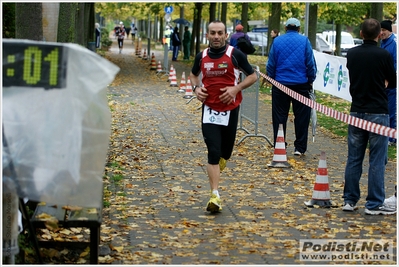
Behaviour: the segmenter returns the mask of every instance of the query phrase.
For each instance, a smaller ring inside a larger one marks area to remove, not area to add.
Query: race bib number
[[[224,112],[215,111],[206,105],[204,106],[203,123],[207,123],[220,125],[227,126],[229,122],[230,112],[231,111],[222,111]]]

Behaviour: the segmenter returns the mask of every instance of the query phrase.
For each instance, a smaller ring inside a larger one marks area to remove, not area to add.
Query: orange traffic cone
[[[192,98],[193,96],[193,94],[191,82],[190,78],[188,76],[187,80],[187,84],[186,86],[185,95],[182,97],[187,99],[189,98]]]
[[[330,194],[328,176],[326,160],[326,155],[324,151],[322,151],[320,157],[316,179],[313,192],[312,198],[310,201],[304,202],[305,205],[309,207],[313,207],[314,204],[318,205],[321,207],[331,208],[332,204],[330,200]]]
[[[182,72],[182,76],[180,85],[180,89],[178,90],[177,91],[177,92],[184,93],[186,90],[186,83],[185,72]]]
[[[175,69],[173,69],[172,74],[170,80],[170,86],[175,87],[179,86],[177,84],[177,80],[176,73]]]
[[[143,60],[147,60],[148,58],[146,53],[146,49],[144,49],[143,57],[142,58]]]
[[[162,66],[160,61],[158,61],[158,63],[156,71],[158,73],[162,72]]]
[[[283,168],[290,167],[290,165],[287,160],[287,156],[286,152],[284,136],[283,126],[281,123],[279,126],[276,142],[275,145],[273,160],[268,166],[271,167],[278,167]]]

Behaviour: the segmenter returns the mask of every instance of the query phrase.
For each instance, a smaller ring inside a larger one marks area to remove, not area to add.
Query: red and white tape
[[[339,120],[367,131],[396,139],[397,134],[395,129],[365,120],[343,113],[322,105],[312,100],[301,95],[287,87],[281,84],[258,70],[256,70],[260,75],[288,95],[300,102],[322,113],[335,119]]]

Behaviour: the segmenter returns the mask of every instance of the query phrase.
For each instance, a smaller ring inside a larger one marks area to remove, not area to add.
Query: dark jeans
[[[367,147],[369,152],[368,185],[365,208],[369,209],[373,209],[377,208],[383,204],[385,197],[384,176],[385,172],[385,168],[387,161],[388,137],[374,133],[349,125],[348,128],[348,154],[344,177],[345,181],[343,198],[345,203],[355,204],[359,201],[361,193],[359,183],[363,170],[363,163]],[[350,115],[356,117],[378,124],[385,126],[388,126],[389,122],[389,118],[388,114],[376,114],[351,112]]]
[[[272,90],[272,117],[274,137],[274,147],[276,142],[278,132],[279,124],[283,124],[284,137],[284,141],[286,136],[286,131],[287,121],[289,113],[291,103],[292,103],[293,111],[295,118],[294,117],[295,138],[294,145],[297,150],[302,153],[305,153],[307,149],[308,133],[311,112],[311,108],[303,104],[289,96],[279,89],[273,85]],[[310,84],[301,84],[299,85],[287,85],[287,87],[300,94],[310,99],[309,93],[312,88]]]
[[[397,92],[396,94],[397,89],[395,88],[391,89],[387,89],[386,91],[388,99],[389,117],[390,120],[389,127],[392,128],[396,129],[396,125],[397,107],[397,102],[396,98]],[[390,143],[391,142],[395,142],[396,144],[396,139],[392,138],[389,138]]]

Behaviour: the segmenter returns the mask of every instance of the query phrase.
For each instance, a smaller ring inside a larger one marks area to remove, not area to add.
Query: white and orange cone
[[[158,61],[158,63],[156,71],[158,73],[162,72],[162,66],[160,61]]]
[[[177,82],[176,72],[174,68],[173,67],[172,74],[170,80],[170,86],[173,87],[178,87]]]
[[[152,53],[152,56],[150,65],[150,67],[151,65],[150,70],[155,70],[157,69],[155,57],[154,53]]]
[[[172,64],[171,65],[168,78],[167,82],[170,82],[172,78],[174,70],[174,68]]]
[[[139,51],[139,42],[136,42],[135,55],[138,56],[140,52]]]
[[[188,99],[193,97],[193,94],[191,82],[190,78],[188,76],[187,81],[185,93],[186,94],[182,97]]]
[[[328,174],[326,160],[326,155],[324,151],[322,151],[320,157],[316,179],[313,192],[312,199],[309,201],[304,202],[305,205],[309,207],[313,207],[313,205],[319,205],[317,206],[329,208],[333,205],[332,204],[330,198],[330,191],[329,187]]]
[[[290,167],[290,165],[287,160],[287,155],[285,145],[284,135],[283,126],[284,125],[280,124],[279,127],[275,145],[274,152],[273,161],[267,166],[272,167],[285,168]]]
[[[177,90],[177,92],[184,93],[186,90],[186,83],[185,72],[182,72],[182,76],[180,84],[180,88],[181,89]]]

